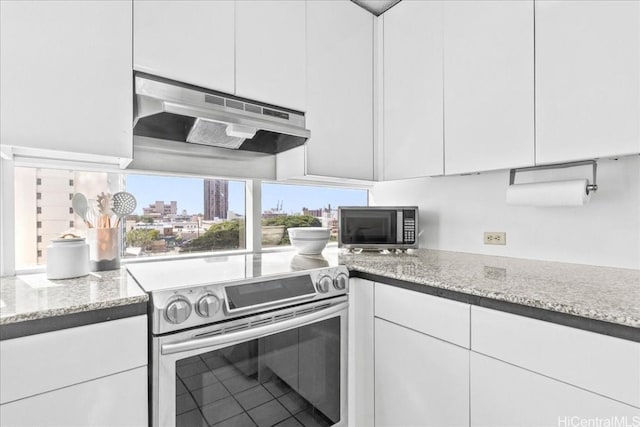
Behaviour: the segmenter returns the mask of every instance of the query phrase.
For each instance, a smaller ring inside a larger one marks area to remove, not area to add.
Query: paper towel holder
[[[595,192],[598,188],[596,182],[597,166],[597,162],[594,160],[588,160],[584,161],[580,161],[574,162],[553,164],[520,168],[510,170],[510,177],[509,186],[513,185],[515,181],[515,176],[517,172],[533,171],[553,169],[557,169],[580,166],[592,165],[593,171],[593,179],[592,184],[587,184],[586,189],[587,194],[591,191]]]

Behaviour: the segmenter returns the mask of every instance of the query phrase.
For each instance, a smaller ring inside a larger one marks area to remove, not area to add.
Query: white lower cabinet
[[[148,422],[147,337],[147,315],[141,315],[0,341],[0,426],[146,426]]]
[[[374,380],[375,388],[374,409],[375,427],[387,426],[469,426],[469,326],[470,305],[459,302],[375,282],[374,326],[375,358]]]
[[[381,319],[375,318],[375,426],[469,426],[469,350]]]
[[[393,286],[359,279],[350,279],[350,369],[354,370],[350,379],[350,426],[485,426],[489,427],[618,425],[625,426],[640,425],[640,343],[455,301]],[[373,392],[369,391],[373,374]]]
[[[147,370],[146,366],[30,397],[2,405],[0,411],[0,425],[13,427],[26,426],[147,426],[148,422],[146,385],[147,381]]]
[[[471,373],[470,389],[471,403],[471,426],[497,427],[502,426],[514,427],[519,426],[562,426],[611,425],[632,426],[640,422],[640,409],[601,396],[553,379],[471,351],[470,369]]]

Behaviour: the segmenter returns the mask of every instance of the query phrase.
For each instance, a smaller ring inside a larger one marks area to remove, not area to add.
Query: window
[[[246,248],[245,234],[245,181],[217,179],[203,179],[146,175],[128,175],[126,179],[126,189],[137,198],[137,209],[127,218],[125,228],[125,257],[136,257],[142,255],[176,255],[198,252],[242,249]]]
[[[262,188],[262,247],[270,247],[289,244],[287,229],[291,227],[318,226],[330,228],[331,241],[337,241],[338,223],[337,210],[339,206],[368,206],[368,191],[363,189],[354,189],[318,186],[295,185],[272,183],[263,183]]]
[[[157,256],[177,256],[215,251],[247,249],[245,194],[247,181],[212,178],[199,178],[64,170],[15,166],[15,266],[19,271],[46,263],[47,248],[51,240],[67,233],[85,236],[88,228],[97,226],[100,219],[98,196],[125,191],[130,193],[136,198],[136,207],[130,214],[118,219],[115,214],[107,214],[112,228],[118,223],[122,230],[121,255],[124,260]],[[322,226],[331,228],[334,241],[337,234],[337,207],[343,205],[358,206],[367,204],[368,190],[315,186],[305,186],[274,183],[262,183],[262,200],[252,200],[262,206],[262,245],[266,248],[289,244],[287,228],[294,226]],[[85,218],[81,218],[73,211],[71,199],[76,192],[85,195],[88,207]]]

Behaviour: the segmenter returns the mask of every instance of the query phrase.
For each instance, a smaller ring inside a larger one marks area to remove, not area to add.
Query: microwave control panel
[[[403,210],[403,240],[405,244],[411,244],[415,243],[416,233],[416,225],[415,210]]]

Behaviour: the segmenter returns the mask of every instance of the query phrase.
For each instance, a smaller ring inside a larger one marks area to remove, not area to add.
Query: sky
[[[137,201],[136,214],[142,215],[142,208],[159,201],[167,203],[177,200],[178,214],[187,209],[188,214],[198,214],[204,211],[203,179],[176,177],[167,177],[148,175],[127,175],[126,190],[135,196]],[[262,210],[275,209],[282,200],[282,208],[285,213],[300,213],[303,207],[315,209],[326,207],[329,203],[334,208],[343,205],[367,205],[367,191],[327,187],[286,185],[284,184],[264,183],[262,190]],[[229,210],[241,215],[245,215],[244,204],[244,182],[229,180]]]

